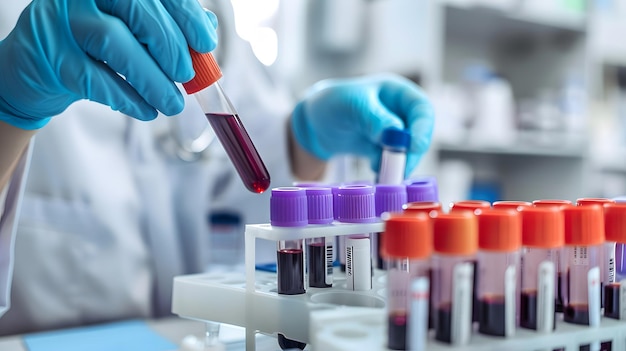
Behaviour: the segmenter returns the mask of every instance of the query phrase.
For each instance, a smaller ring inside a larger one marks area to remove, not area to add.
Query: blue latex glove
[[[217,43],[217,20],[214,14],[204,11],[196,0],[34,0],[23,12],[12,32],[0,44],[0,64],[3,69],[0,79],[0,120],[23,129],[37,129],[46,124],[49,118],[62,112],[72,103],[80,99],[87,99],[108,105],[113,109],[142,120],[155,119],[158,110],[168,115],[176,114],[182,110],[185,101],[173,81],[186,82],[194,76],[188,47],[200,52],[212,51]]]
[[[434,123],[433,107],[419,87],[407,79],[394,75],[378,76],[339,80],[325,80],[314,85],[297,105],[292,116],[292,128],[296,140],[305,150],[322,160],[327,160],[337,154],[354,154],[369,157],[373,171],[378,171],[382,149],[380,144],[382,131],[390,127],[409,130],[411,137],[411,143],[407,156],[406,174],[409,175],[429,147]]]

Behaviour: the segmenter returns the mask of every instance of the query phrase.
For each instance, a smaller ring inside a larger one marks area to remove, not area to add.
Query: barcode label
[[[332,278],[333,270],[333,242],[334,238],[332,237],[326,237],[325,240],[326,270],[325,279],[325,283],[328,285],[332,285],[333,281],[333,276]]]

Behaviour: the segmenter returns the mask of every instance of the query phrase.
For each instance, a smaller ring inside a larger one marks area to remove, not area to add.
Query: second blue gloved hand
[[[410,174],[430,145],[434,121],[433,107],[419,87],[407,79],[393,74],[353,79],[333,80],[321,81],[312,87],[294,109],[291,126],[296,140],[305,150],[322,160],[327,160],[337,154],[352,154],[369,157],[373,171],[378,171],[382,149],[380,143],[383,130],[390,127],[409,130],[411,137],[411,144],[407,156],[406,175]]]
[[[183,98],[173,81],[186,82],[194,76],[188,46],[200,52],[212,51],[217,44],[216,19],[212,13],[205,13],[196,0],[34,0],[23,12],[14,29],[0,44],[0,63],[4,70],[0,78],[0,120],[24,129],[42,128],[49,118],[62,112],[72,103],[80,99],[87,99],[108,105],[113,109],[142,120],[155,119],[158,110],[170,115],[180,112],[183,107]]]

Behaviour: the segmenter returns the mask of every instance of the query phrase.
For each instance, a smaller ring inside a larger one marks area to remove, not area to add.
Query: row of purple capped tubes
[[[272,189],[270,204],[270,222],[273,226],[288,227],[297,227],[309,224],[329,224],[335,220],[346,223],[362,223],[375,222],[383,212],[396,212],[401,211],[404,204],[412,202],[438,201],[438,192],[436,180],[431,176],[412,180],[400,185],[372,185],[364,184],[323,186],[325,185],[320,183],[298,183],[293,187],[281,187]]]

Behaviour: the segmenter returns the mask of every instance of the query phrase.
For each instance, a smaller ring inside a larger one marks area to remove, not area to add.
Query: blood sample
[[[522,259],[521,272],[520,327],[546,332],[550,332],[555,329],[556,312],[557,278],[556,272],[558,264],[558,253],[564,243],[564,223],[562,211],[557,207],[523,207],[520,212],[522,221]]]
[[[183,84],[187,93],[195,96],[207,118],[244,184],[246,188],[252,192],[261,193],[268,189],[270,184],[270,175],[252,141],[234,108],[218,82],[222,75],[221,71],[211,53],[202,54],[191,50],[191,57],[196,76],[190,81]]]
[[[310,287],[323,288],[332,287],[333,279],[333,245],[335,238],[332,236],[325,237],[311,238],[306,240],[307,248],[307,255],[308,279]],[[333,219],[333,197],[331,188],[321,187],[309,187],[305,189],[307,200],[308,221],[309,225],[326,225],[332,223]]]
[[[600,322],[600,268],[601,246],[605,239],[603,211],[600,205],[589,205],[587,206],[567,207],[563,208],[565,223],[565,242],[566,248],[565,252],[568,272],[567,278],[568,293],[565,297],[564,316],[564,321],[571,323],[594,326],[598,326]]]
[[[626,203],[613,203],[604,205],[604,215],[606,242],[614,245],[626,245]],[[622,319],[621,312],[621,308],[620,304],[622,287],[620,282],[625,278],[619,271],[611,277],[609,274],[609,281],[605,281],[604,292],[604,315],[611,318]]]
[[[370,241],[371,233],[359,233],[361,234],[350,235],[345,239],[346,251],[345,257],[346,267],[346,285],[349,290],[370,290],[372,287],[372,278],[373,266]],[[340,187],[337,191],[337,221],[347,223],[372,223],[378,220],[375,214],[375,190],[373,186],[365,185],[349,185]]]
[[[278,294],[292,295],[305,293],[304,280],[304,265],[303,242],[302,238],[292,240],[282,240],[277,242],[277,290]],[[296,187],[273,188],[270,200],[270,221],[272,226],[283,227],[299,227],[306,226],[308,222],[307,199],[305,189]]]
[[[475,214],[465,211],[454,213],[434,213],[432,218],[434,251],[431,262],[432,266],[432,293],[431,297],[433,324],[435,331],[435,339],[455,345],[464,345],[468,343],[470,338],[472,322],[473,262],[478,247],[477,226]]]
[[[488,335],[509,337],[513,335],[515,330],[517,305],[517,278],[519,267],[519,252],[521,245],[521,222],[519,213],[511,209],[481,209],[475,211],[478,222],[478,237],[479,249],[477,258],[478,266],[478,295],[479,305],[478,312],[479,332]]]
[[[390,184],[397,185],[402,184],[405,176],[406,158],[406,153],[411,143],[410,132],[394,128],[388,128],[383,131],[381,138],[382,151],[381,160],[378,176],[377,183],[382,184]]]
[[[432,228],[429,217],[425,214],[413,215],[403,215],[399,213],[394,213],[385,222],[385,229],[381,246],[388,271],[387,278],[388,341],[387,347],[394,350],[425,350],[426,336],[428,328],[428,259],[431,254],[433,237]],[[419,290],[411,294],[412,284],[421,278],[424,282],[414,285]]]
[[[407,201],[406,186],[403,184],[379,184],[375,186],[375,215],[380,218],[383,213],[390,212],[400,212]],[[376,268],[383,270],[386,269],[384,263],[382,256],[381,244],[383,233],[376,233],[372,244],[374,261],[376,262]]]

